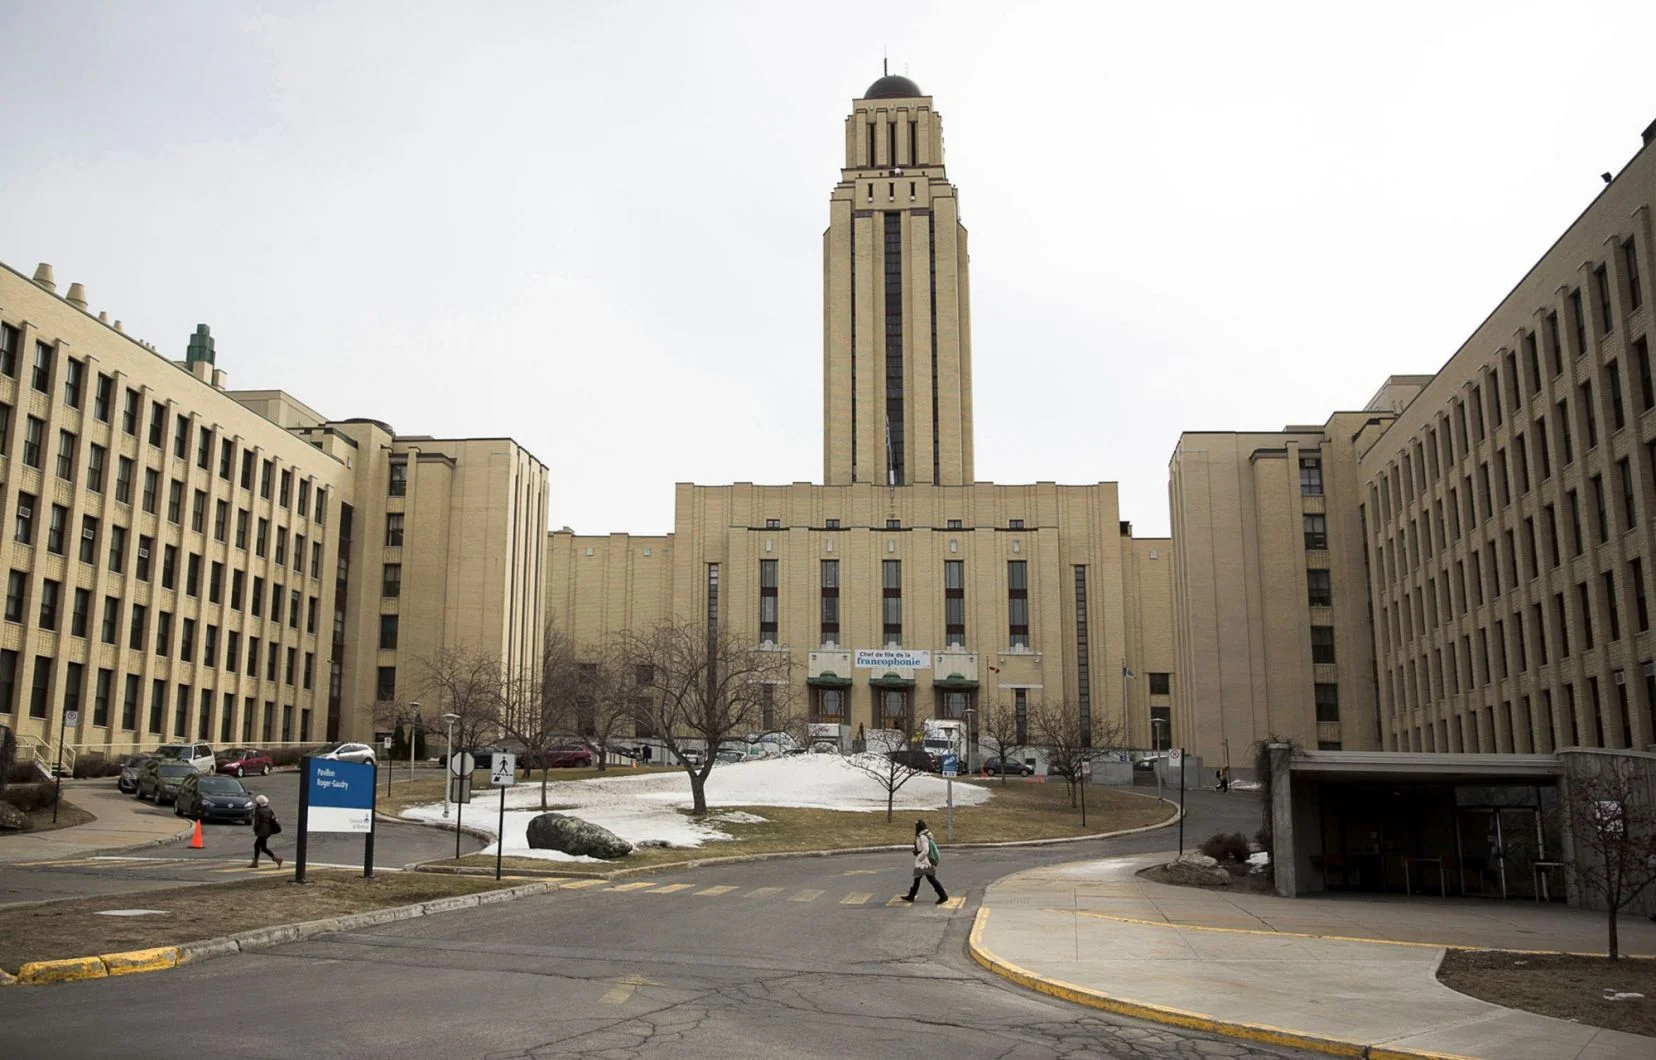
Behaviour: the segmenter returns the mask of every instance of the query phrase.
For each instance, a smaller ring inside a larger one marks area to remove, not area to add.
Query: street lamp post
[[[976,712],[974,708],[969,706],[964,709],[964,714],[967,727],[966,736],[966,763],[965,776],[973,776],[972,761],[972,754],[975,737],[974,716]]]
[[[409,753],[410,783],[414,778],[416,736],[420,723],[419,709],[420,705],[419,701],[414,701],[410,704],[411,710],[411,719],[408,735]]]
[[[1153,717],[1152,721],[1154,750],[1160,752],[1162,748],[1162,739],[1160,733],[1160,727],[1170,724],[1165,720]],[[1158,752],[1155,761],[1156,768],[1155,772],[1158,790],[1158,799],[1162,798],[1163,780],[1162,758]]]
[[[449,817],[450,794],[449,789],[449,777],[452,773],[452,767],[453,751],[452,747],[453,737],[453,726],[459,715],[452,713],[446,713],[441,717],[447,723],[444,789],[444,803],[443,816],[445,820]]]

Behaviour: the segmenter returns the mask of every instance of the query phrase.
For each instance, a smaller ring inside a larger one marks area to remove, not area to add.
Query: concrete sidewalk
[[[1656,1057],[1656,1040],[1499,1007],[1461,994],[1439,984],[1434,973],[1445,949],[1436,943],[1493,948],[1603,952],[1603,915],[1532,903],[1375,897],[1282,899],[1159,885],[1137,878],[1136,870],[1171,858],[1171,853],[1074,863],[1017,873],[988,888],[970,944],[978,962],[1032,989],[1137,1017],[1246,1038],[1352,1056],[1450,1056],[1514,1060],[1607,1059]],[[1635,918],[1622,923],[1623,952],[1656,954],[1656,924]]]
[[[80,857],[167,842],[189,833],[191,826],[168,807],[160,808],[117,792],[112,779],[64,781],[63,798],[95,816],[95,820],[72,827],[42,832],[20,833],[0,833],[0,865]]]

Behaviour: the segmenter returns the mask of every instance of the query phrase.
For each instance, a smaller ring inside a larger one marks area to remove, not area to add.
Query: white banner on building
[[[931,669],[931,652],[888,648],[886,649],[859,649],[854,654],[853,667],[857,669],[877,669],[881,670],[904,669]]]

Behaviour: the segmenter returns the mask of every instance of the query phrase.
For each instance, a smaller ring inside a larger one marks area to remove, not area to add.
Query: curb
[[[132,844],[77,851],[61,860],[68,860],[113,855],[167,844],[190,838],[193,833],[193,825],[169,836],[164,836]],[[17,864],[10,862],[0,862],[0,868]]]
[[[973,960],[985,969],[1021,987],[1062,1000],[1132,1018],[1203,1032],[1260,1044],[1297,1048],[1333,1056],[1375,1060],[1472,1060],[1456,1055],[1357,1043],[1264,1024],[1230,1020],[1170,1007],[1114,997],[1079,985],[1044,977],[1003,959],[982,945],[982,933],[992,911],[989,907],[980,905],[968,938],[967,949]]]
[[[15,978],[0,970],[0,987],[14,984],[31,985],[72,982],[157,971],[239,953],[249,953],[319,936],[544,894],[557,888],[555,880],[463,895],[457,895],[401,906],[382,908],[325,919],[255,928],[231,935],[170,946],[84,957],[24,963]]]
[[[564,878],[575,876],[589,878],[613,879],[673,870],[686,870],[719,865],[728,865],[794,858],[808,858],[903,851],[912,849],[906,844],[797,851],[783,851],[745,855],[729,855],[618,869],[612,872],[582,872],[580,864],[556,870],[527,868],[513,868],[513,875],[554,875]],[[1171,800],[1142,796],[1171,805],[1175,812],[1161,823],[1090,835],[1019,841],[937,844],[942,851],[1048,846],[1108,839],[1154,831],[1177,823],[1184,814]],[[423,863],[415,866],[413,871],[456,875],[489,874],[493,871],[482,867],[445,866]],[[495,837],[489,833],[488,838],[492,842]]]

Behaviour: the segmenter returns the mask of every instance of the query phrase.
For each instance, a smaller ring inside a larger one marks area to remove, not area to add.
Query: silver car
[[[312,758],[350,762],[374,766],[376,762],[376,754],[373,748],[364,743],[330,743],[309,753]]]

